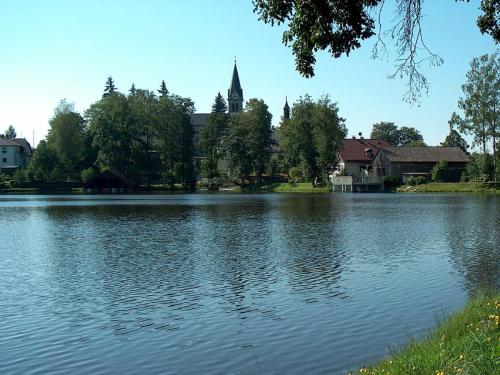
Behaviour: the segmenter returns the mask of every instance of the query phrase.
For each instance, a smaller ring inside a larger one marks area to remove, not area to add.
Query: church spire
[[[285,104],[283,110],[283,116],[284,120],[289,120],[290,118],[290,108],[287,101],[287,97],[286,96]]]
[[[232,77],[230,87],[228,91],[228,99],[229,113],[236,113],[242,111],[243,97],[243,91],[241,87],[237,66],[235,60]]]

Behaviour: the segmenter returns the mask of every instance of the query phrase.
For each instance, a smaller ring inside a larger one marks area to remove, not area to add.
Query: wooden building
[[[136,189],[138,185],[137,183],[121,173],[113,169],[107,169],[102,172],[84,185],[85,189],[89,192],[102,193],[132,193]]]

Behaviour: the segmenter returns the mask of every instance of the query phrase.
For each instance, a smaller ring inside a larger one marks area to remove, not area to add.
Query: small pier
[[[383,176],[366,176],[361,177],[351,176],[336,176],[332,178],[333,192],[342,192],[346,193],[361,192],[379,192],[383,191],[384,187]]]

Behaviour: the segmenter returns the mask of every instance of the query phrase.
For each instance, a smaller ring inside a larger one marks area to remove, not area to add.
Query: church
[[[235,60],[231,81],[230,86],[228,90],[227,102],[228,108],[228,113],[233,115],[242,112],[244,99],[243,92],[240,81],[236,62]],[[196,137],[201,129],[205,124],[210,114],[211,113],[195,113],[191,115],[191,123],[192,123],[195,136]],[[283,111],[283,119],[289,119],[290,115],[290,109],[286,99],[285,104]]]

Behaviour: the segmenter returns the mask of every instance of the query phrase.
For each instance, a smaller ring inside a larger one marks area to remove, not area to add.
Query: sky
[[[388,58],[376,60],[371,58],[375,38],[364,41],[361,48],[342,58],[334,59],[325,52],[318,52],[314,78],[303,78],[296,70],[291,50],[281,43],[283,27],[272,27],[259,21],[250,0],[43,0],[0,0],[0,133],[12,124],[21,136],[36,144],[46,136],[53,111],[60,100],[66,98],[82,113],[94,102],[100,99],[107,77],[112,76],[119,90],[126,93],[133,82],[137,88],[156,90],[164,79],[170,92],[193,99],[198,112],[209,112],[217,92],[227,97],[235,56],[245,99],[262,97],[273,116],[273,125],[278,126],[286,96],[291,104],[307,93],[315,99],[327,93],[338,105],[340,115],[345,118],[349,136],[362,132],[365,137],[369,136],[373,123],[390,120],[400,126],[412,126],[420,131],[428,145],[440,145],[448,132],[448,121],[453,111],[458,111],[457,105],[471,58],[494,52],[496,47],[491,37],[480,33],[476,24],[480,0],[458,3],[453,0],[424,0],[423,36],[429,48],[444,58],[444,64],[438,67],[422,67],[430,83],[429,94],[422,97],[419,104],[411,105],[402,100],[406,89],[406,80],[386,78],[394,72],[394,49],[390,49]],[[391,8],[395,0],[386,0],[382,21],[385,27],[390,26],[394,14]]]

